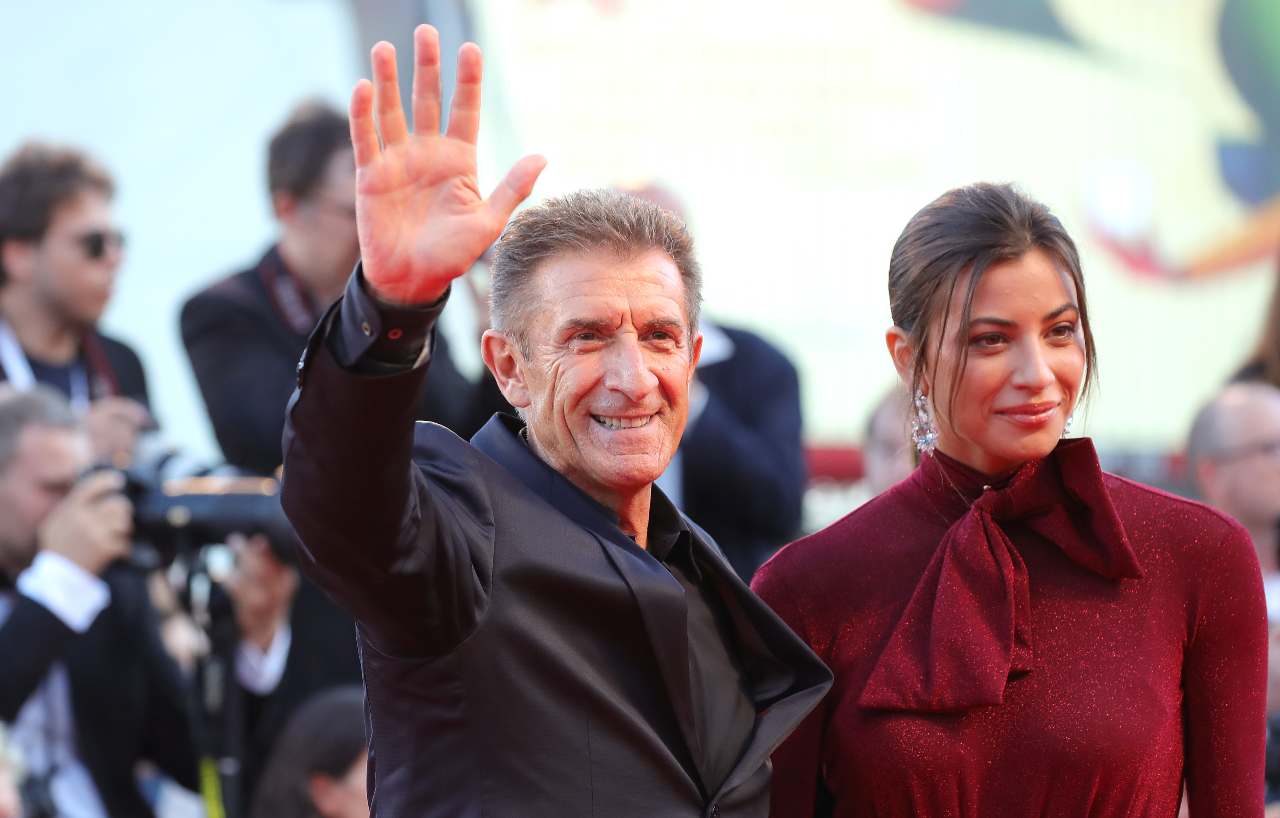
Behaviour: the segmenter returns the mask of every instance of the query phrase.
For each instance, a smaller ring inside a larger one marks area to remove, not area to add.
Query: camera
[[[159,457],[136,462],[122,471],[125,481],[123,492],[133,505],[134,546],[129,562],[146,570],[167,567],[179,556],[191,554],[205,545],[222,542],[232,533],[265,534],[274,556],[286,563],[294,563],[294,533],[280,505],[279,481],[273,477],[253,476],[240,473],[218,473],[197,467],[170,451]]]

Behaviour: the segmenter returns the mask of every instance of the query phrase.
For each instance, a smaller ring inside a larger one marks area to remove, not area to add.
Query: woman
[[[925,454],[910,477],[833,525],[784,549],[756,574],[755,588],[833,669],[837,682],[825,701],[775,755],[773,816],[1100,816],[1176,816],[1185,775],[1194,817],[1261,815],[1266,634],[1260,571],[1242,527],[1210,509],[1101,472],[1090,440],[1060,440],[1096,367],[1076,246],[1048,210],[1009,187],[983,184],[948,192],[912,218],[895,246],[888,279],[894,327],[887,332],[888,351],[914,399],[913,437]],[[1155,394],[1140,411],[1160,411]]]
[[[325,691],[308,700],[291,718],[276,744],[257,790],[250,813],[251,818],[369,818],[369,810],[366,792],[367,753],[364,729],[364,690],[358,686],[344,686]]]

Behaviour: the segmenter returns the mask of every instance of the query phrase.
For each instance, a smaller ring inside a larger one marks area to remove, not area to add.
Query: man
[[[1280,624],[1280,520],[1280,390],[1269,384],[1257,382],[1231,383],[1201,409],[1194,420],[1188,442],[1188,457],[1191,474],[1204,500],[1235,518],[1248,529],[1255,547],[1263,577],[1269,619],[1275,624]]]
[[[63,398],[43,386],[21,393],[7,388],[0,397],[0,656],[5,656],[5,670],[0,676],[0,720],[13,724],[13,738],[27,765],[27,791],[46,804],[44,813],[29,803],[29,814],[103,818],[149,817],[153,814],[139,792],[134,768],[141,759],[151,761],[185,787],[196,788],[193,712],[179,669],[163,648],[142,575],[118,563],[128,550],[132,515],[117,472],[99,472],[80,478],[91,461],[91,443]]]
[[[303,567],[356,615],[369,710],[373,811],[381,816],[761,816],[768,814],[769,754],[830,687],[830,673],[740,581],[711,540],[651,486],[677,447],[688,410],[688,387],[698,356],[699,275],[688,234],[669,213],[618,193],[582,193],[549,202],[516,218],[496,248],[491,291],[493,327],[482,339],[485,364],[525,422],[497,415],[467,443],[439,426],[412,423],[414,402],[432,355],[430,336],[448,288],[494,240],[545,164],[536,156],[519,161],[488,200],[477,193],[475,148],[480,112],[481,55],[473,44],[462,47],[447,134],[440,136],[439,44],[434,28],[415,31],[414,134],[409,134],[397,92],[393,48],[382,42],[373,48],[374,83],[358,83],[351,102],[362,264],[308,346],[286,428],[283,503],[304,544]]]
[[[32,143],[21,148],[0,167],[0,377],[22,391],[40,382],[61,391],[84,416],[96,459],[122,461],[131,455],[139,433],[151,424],[145,375],[137,355],[126,345],[95,330],[110,299],[123,252],[123,235],[113,219],[111,204],[115,184],[105,171],[79,151]]]
[[[228,463],[254,473],[271,474],[280,464],[280,440],[285,406],[293,387],[296,361],[323,310],[340,296],[358,255],[353,194],[355,169],[345,117],[326,106],[312,103],[299,107],[272,139],[268,150],[267,181],[280,238],[254,266],[221,280],[187,300],[181,315],[182,338],[219,444]],[[442,347],[419,410],[421,418],[440,422],[462,433],[472,433],[492,413],[496,392],[491,383],[473,385],[454,367]]]
[[[752,331],[702,319],[699,326],[703,339],[696,375],[690,386],[690,409],[688,422],[676,454],[657,483],[666,495],[715,539],[745,582],[781,546],[799,535],[808,476],[803,447],[800,387],[797,371],[782,351]],[[651,202],[685,220],[684,208],[672,192],[654,184],[623,191]]]

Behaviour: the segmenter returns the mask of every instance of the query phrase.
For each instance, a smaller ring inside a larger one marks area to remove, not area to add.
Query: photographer
[[[40,382],[64,394],[83,417],[97,461],[121,462],[130,456],[140,432],[152,425],[144,372],[138,356],[124,343],[101,334],[95,328],[111,297],[118,269],[123,259],[123,235],[115,222],[111,206],[115,183],[104,169],[76,150],[31,143],[17,150],[0,168],[0,378],[22,391]]]
[[[46,387],[36,387],[26,392],[5,388],[0,399],[0,655],[6,657],[5,673],[0,674],[0,721],[11,722],[14,741],[29,768],[24,790],[28,816],[62,815],[151,818],[152,811],[139,792],[135,777],[136,762],[148,759],[183,786],[195,788],[197,762],[193,739],[194,721],[186,686],[174,661],[163,649],[143,575],[119,563],[129,549],[133,510],[120,492],[124,481],[116,472],[99,472],[80,478],[92,461],[89,436],[64,398]]]

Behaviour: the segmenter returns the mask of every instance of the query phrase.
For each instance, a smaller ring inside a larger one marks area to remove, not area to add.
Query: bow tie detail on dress
[[[935,551],[869,677],[858,703],[865,708],[943,712],[1000,704],[1010,674],[1032,671],[1031,599],[1026,564],[1001,525],[1015,522],[1058,547],[1074,564],[1111,580],[1143,576],[1108,494],[1092,442],[1084,438],[1062,441],[1048,457],[1021,466],[1002,487],[983,486],[980,474],[940,453],[925,456],[914,478],[938,510],[956,517]]]

